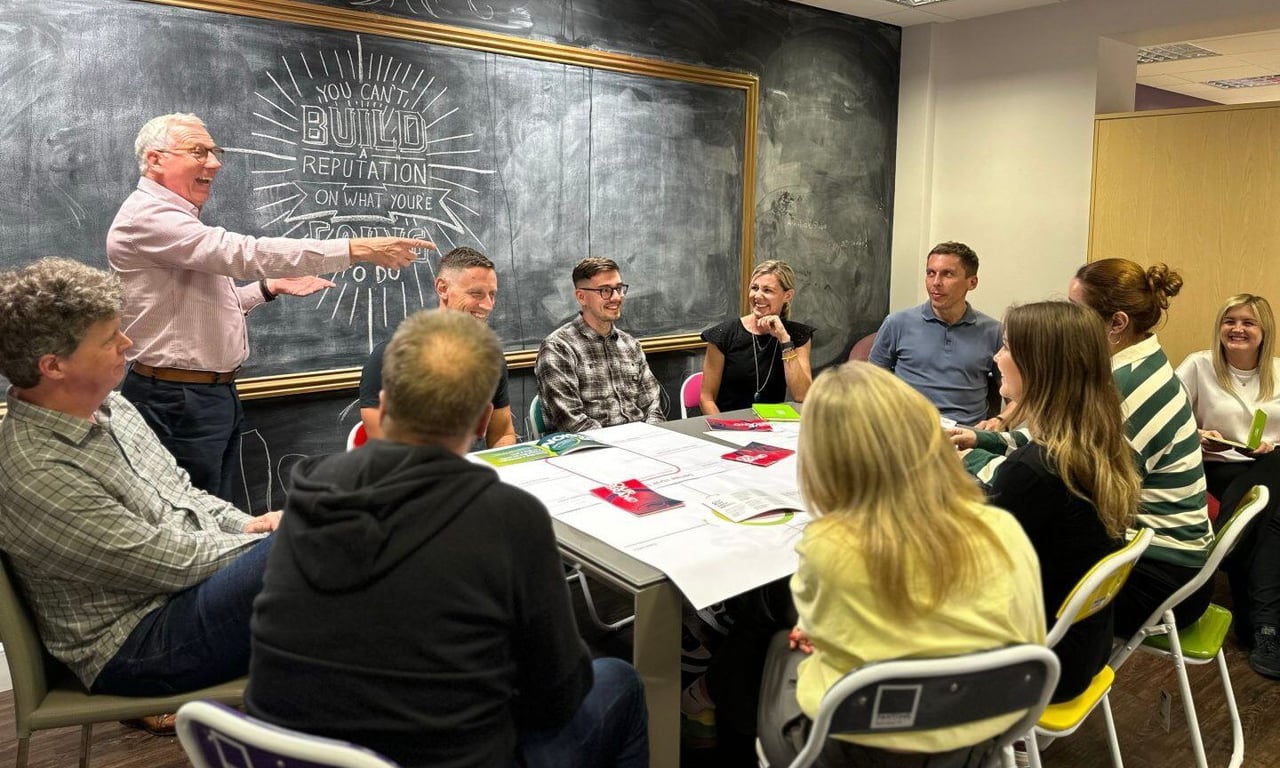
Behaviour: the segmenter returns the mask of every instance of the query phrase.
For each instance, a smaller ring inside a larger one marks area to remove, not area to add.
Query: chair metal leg
[[[1230,768],[1238,768],[1243,764],[1244,744],[1242,726],[1224,654],[1221,647],[1215,657],[1231,721],[1233,742],[1231,759],[1229,764]]]
[[[19,738],[18,743],[16,759],[16,768],[26,768],[28,760],[28,756],[30,743],[30,737]]]
[[[80,768],[90,768],[90,751],[92,739],[92,723],[87,723],[82,726],[80,749],[80,760],[79,764]]]
[[[1027,733],[1024,739],[1024,743],[1030,767],[1032,768],[1042,768],[1040,756],[1040,749],[1037,741],[1037,737],[1034,728]]]
[[[1207,759],[1199,727],[1185,660],[1183,656],[1176,625],[1170,611],[1165,617],[1172,627],[1168,634],[1171,654],[1183,701],[1184,713],[1198,768],[1208,768]]]
[[[1113,715],[1109,701],[1109,694],[1105,694],[1102,699],[1102,706],[1109,739],[1113,768],[1123,768],[1123,764],[1119,746],[1117,733]]]
[[[1001,764],[1002,768],[1016,768],[1013,746],[1011,745],[1006,747],[1002,750],[1001,759]]]
[[[590,617],[596,626],[605,631],[615,631],[632,623],[635,619],[634,614],[611,623],[603,621],[597,612],[587,579],[584,572],[578,567],[577,572],[577,578],[582,590],[587,609]]]

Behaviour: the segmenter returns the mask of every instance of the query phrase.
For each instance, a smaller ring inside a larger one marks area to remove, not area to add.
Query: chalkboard
[[[711,76],[737,85],[693,81],[686,66],[677,78],[660,76],[652,62],[630,72],[359,32],[123,0],[1,1],[0,15],[0,265],[11,267],[43,254],[60,254],[105,267],[104,238],[116,210],[138,179],[131,143],[143,121],[157,114],[184,110],[200,115],[228,154],[202,219],[247,234],[331,237],[391,233],[429,237],[445,250],[457,244],[478,247],[498,264],[500,297],[491,321],[509,350],[528,350],[576,311],[569,272],[587,254],[613,257],[631,287],[621,325],[640,337],[692,334],[739,312],[743,259],[748,258],[754,153],[755,78],[730,72]],[[360,365],[372,345],[386,338],[407,312],[434,305],[435,256],[398,272],[358,266],[332,277],[339,286],[310,298],[281,300],[255,311],[250,323],[252,354],[244,370],[248,376],[274,376]],[[302,16],[342,19],[345,12],[313,7]]]
[[[759,78],[753,251],[755,260],[785,259],[795,268],[799,282],[792,316],[817,327],[811,356],[819,366],[842,360],[856,340],[878,328],[888,310],[889,273],[901,30],[891,25],[834,13],[792,0],[308,0],[316,4],[446,24],[604,52],[641,56],[749,73]]]

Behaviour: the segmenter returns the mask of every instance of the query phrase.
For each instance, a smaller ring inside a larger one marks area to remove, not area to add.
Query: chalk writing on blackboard
[[[531,15],[525,6],[506,3],[498,7],[487,3],[478,3],[473,0],[404,0],[404,5],[412,15],[448,22],[459,22],[509,33],[527,33],[533,26]],[[398,0],[347,0],[353,6],[394,8]]]
[[[256,212],[263,231],[323,239],[390,235],[433,239],[445,250],[461,242],[485,248],[479,235],[480,193],[476,180],[492,174],[462,112],[448,97],[449,85],[421,65],[366,48],[358,35],[353,48],[316,48],[279,56],[279,64],[258,72],[252,146],[227,148],[251,158]],[[332,276],[336,286],[323,292],[315,306],[333,322],[366,325],[369,348],[375,343],[375,328],[384,328],[430,302],[434,277],[431,261],[424,257],[405,271],[357,265]]]

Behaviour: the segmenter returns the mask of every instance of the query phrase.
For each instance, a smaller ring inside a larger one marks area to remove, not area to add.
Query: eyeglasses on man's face
[[[207,147],[196,145],[198,146],[169,149],[156,149],[155,151],[162,153],[175,154],[185,154],[198,162],[206,162],[211,154],[220,161],[225,157],[225,149],[217,146]]]
[[[616,293],[619,296],[625,297],[629,288],[629,285],[622,283],[615,286],[589,287],[585,287],[580,289],[586,291],[599,294],[601,298],[607,301]]]

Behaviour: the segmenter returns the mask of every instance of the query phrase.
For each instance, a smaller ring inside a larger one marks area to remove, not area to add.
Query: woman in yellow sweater
[[[799,714],[787,722],[768,713],[783,692],[763,689],[760,735],[772,765],[787,765],[797,740],[778,734],[807,732],[805,718],[812,718],[825,691],[846,673],[870,661],[955,655],[1017,643],[1044,642],[1045,624],[1037,557],[1019,523],[1007,513],[984,503],[983,493],[966,472],[940,425],[939,413],[927,400],[891,374],[868,364],[850,363],[821,374],[809,392],[801,422],[799,480],[807,508],[814,516],[798,546],[800,563],[791,585],[799,620],[792,643],[811,653],[799,664],[795,696]],[[926,753],[964,753],[989,748],[985,742],[1013,724],[1016,714],[962,726],[931,731],[830,739],[818,764],[927,765]]]

